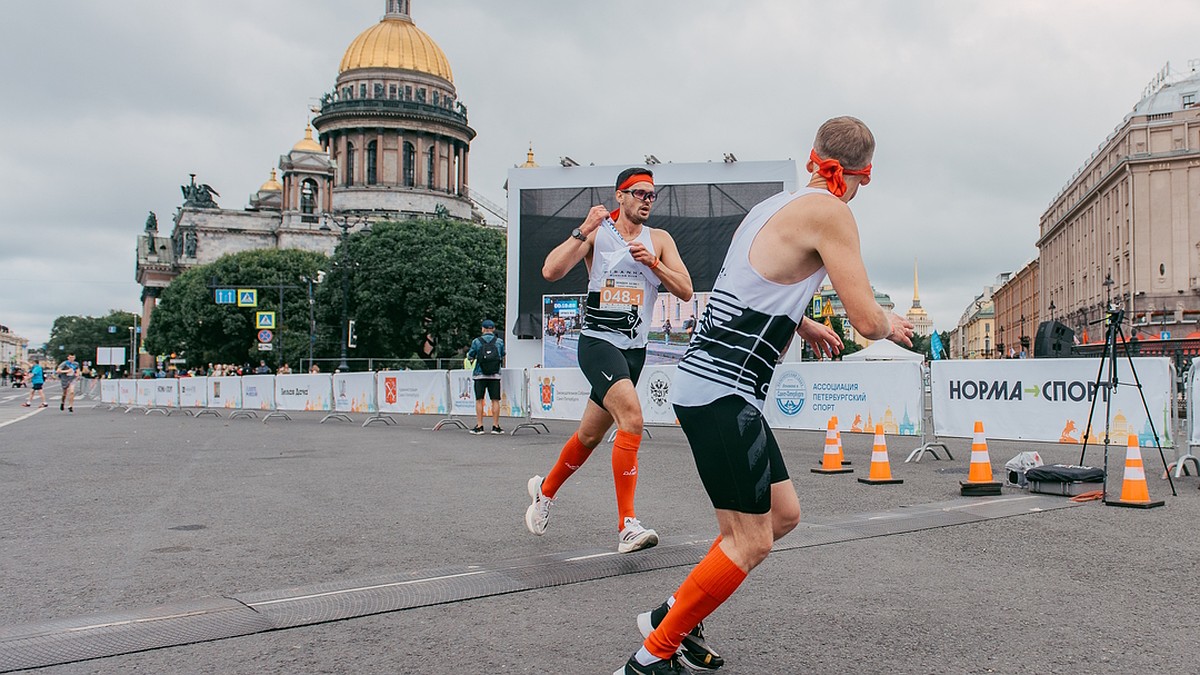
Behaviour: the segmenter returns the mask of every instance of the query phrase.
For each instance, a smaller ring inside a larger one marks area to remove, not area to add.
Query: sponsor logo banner
[[[378,411],[378,407],[376,403],[376,382],[375,373],[370,372],[362,373],[337,373],[333,375],[333,383],[335,402],[334,409],[339,412],[366,413],[374,413]]]
[[[430,371],[380,371],[377,375],[379,408],[380,412],[388,412],[410,414],[448,414],[450,409],[448,377],[448,371],[442,370]]]
[[[136,381],[136,389],[135,400],[137,405],[144,406],[150,406],[154,404],[157,379],[142,379]]]
[[[161,407],[166,407],[175,408],[179,407],[179,380],[174,378],[163,378],[154,380],[155,386],[154,405]]]
[[[101,381],[100,401],[104,403],[114,404],[118,402],[119,398],[119,380],[106,379]]]
[[[530,370],[528,395],[533,418],[548,419],[578,420],[582,418],[592,388],[581,371],[576,368],[535,368]]]
[[[524,417],[526,413],[525,394],[525,371],[521,369],[513,369],[503,368],[501,374],[500,413],[502,417]],[[475,416],[474,381],[470,370],[461,369],[449,371],[452,415]],[[489,413],[491,403],[487,402],[485,409],[485,414]]]
[[[812,362],[780,364],[772,377],[764,407],[764,415],[773,428],[825,430],[831,416],[837,416],[839,430],[872,434],[876,424],[882,424],[886,434],[898,435],[920,435],[923,419],[922,375],[920,365],[912,362],[878,362]]]
[[[208,377],[191,377],[189,378],[183,378],[178,380],[179,392],[179,407],[190,408],[194,407],[198,408],[207,406]]]
[[[208,378],[208,393],[207,407],[234,409],[242,407],[242,389],[241,378],[236,376],[225,376]]]
[[[331,374],[292,374],[276,375],[274,392],[276,409],[290,411],[327,411],[332,410],[333,387]]]
[[[1106,409],[1112,412],[1107,424],[1112,444],[1125,446],[1129,434],[1137,435],[1141,446],[1154,446],[1153,425],[1164,448],[1172,446],[1170,417],[1173,385],[1172,366],[1167,358],[1138,358],[1133,360],[1146,405],[1142,401],[1127,359],[1117,359],[1118,390],[1111,397],[1107,383],[1110,378],[1107,361],[1099,378],[1102,386],[1096,387],[1099,359],[1046,359],[971,361],[939,361],[931,365],[931,390],[935,431],[938,436],[971,437],[975,420],[983,421],[987,438],[1041,441],[1061,443],[1081,443],[1090,415],[1092,419],[1089,443],[1103,443]]]
[[[673,407],[670,402],[671,383],[677,370],[677,366],[647,366],[643,369],[637,386],[637,390],[642,409],[644,422],[648,424],[656,424],[675,425],[677,421]]]
[[[274,410],[274,375],[246,375],[241,377],[242,391],[242,397],[241,408],[247,409]]]

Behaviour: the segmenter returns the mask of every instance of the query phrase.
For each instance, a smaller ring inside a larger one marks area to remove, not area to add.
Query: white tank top
[[[777,362],[788,344],[812,297],[827,275],[824,266],[797,284],[780,284],[764,279],[750,264],[749,253],[756,236],[774,214],[795,199],[814,193],[828,194],[827,190],[806,188],[794,193],[784,192],[764,200],[749,212],[736,231],[708,302],[671,386],[672,403],[687,406],[700,406],[731,394],[737,394],[761,410]]]
[[[634,260],[629,251],[628,244],[617,230],[611,219],[606,219],[598,230],[594,239],[585,314],[581,334],[604,340],[621,349],[641,348],[646,346],[652,314],[657,298],[660,281],[648,267]],[[633,241],[641,242],[650,253],[654,254],[650,228],[644,225],[640,234]]]

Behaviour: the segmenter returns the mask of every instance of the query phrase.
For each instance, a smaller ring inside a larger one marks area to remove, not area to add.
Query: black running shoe
[[[639,664],[634,656],[631,656],[625,665],[621,668],[613,672],[613,675],[679,675],[685,672],[676,657],[669,660],[660,660],[650,665],[643,665]]]
[[[483,426],[477,426],[470,430],[470,433],[476,435],[481,435],[485,433]]]
[[[684,637],[677,657],[689,668],[693,670],[710,671],[720,669],[724,664],[724,660],[718,653],[707,645],[704,637],[703,621]],[[658,607],[651,611],[640,614],[637,618],[638,627],[644,638],[648,637],[658,626],[668,613],[669,605],[665,602]]]

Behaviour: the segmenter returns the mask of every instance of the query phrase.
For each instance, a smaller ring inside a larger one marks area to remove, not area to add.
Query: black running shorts
[[[602,408],[604,398],[613,384],[623,379],[629,379],[636,386],[645,362],[646,352],[645,348],[622,350],[606,341],[586,335],[581,335],[578,342],[577,354],[580,367],[592,387],[590,398]]]
[[[771,509],[771,485],[789,479],[778,444],[760,411],[740,396],[730,394],[704,406],[691,407],[676,405],[674,410],[691,447],[698,473],[714,507],[748,514],[765,514]]]
[[[485,392],[492,402],[500,402],[501,382],[499,379],[474,379],[474,392],[475,400],[479,401],[484,400]]]

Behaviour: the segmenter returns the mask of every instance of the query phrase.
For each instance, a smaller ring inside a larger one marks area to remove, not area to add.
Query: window
[[[344,87],[342,90],[342,99],[347,100],[352,99],[352,91],[353,91],[351,87]]]
[[[355,149],[353,144],[347,141],[346,148],[346,159],[345,186],[352,186],[354,183],[355,157]]]
[[[415,182],[415,149],[412,143],[406,141],[403,145],[403,185],[409,187],[413,187]]]
[[[382,99],[384,96],[384,87],[382,83],[374,83],[373,88],[373,98],[378,99]]]
[[[393,100],[397,99],[398,95],[398,86],[395,84],[391,84],[389,87],[389,93],[388,98]]]
[[[417,102],[421,103],[425,103],[426,99],[426,89],[422,87],[417,89],[416,98]]]
[[[411,86],[406,85],[404,89],[404,96],[405,100],[412,100],[413,96],[413,90]]]
[[[436,147],[430,147],[427,154],[427,176],[426,187],[433,188],[435,184],[435,171],[436,151]]]
[[[377,182],[377,141],[372,141],[367,145],[366,166],[366,181],[368,185],[375,185]]]
[[[365,99],[367,96],[367,87],[366,83],[360,83],[359,88],[359,98]]]
[[[435,90],[432,94],[432,102],[435,106],[440,104],[440,96],[439,92]]]
[[[302,181],[300,206],[302,214],[314,214],[318,193],[318,188],[317,184],[313,179],[309,178]]]
[[[1195,100],[1196,93],[1187,93],[1182,95],[1182,104],[1184,108],[1188,108],[1192,107],[1196,105]]]

